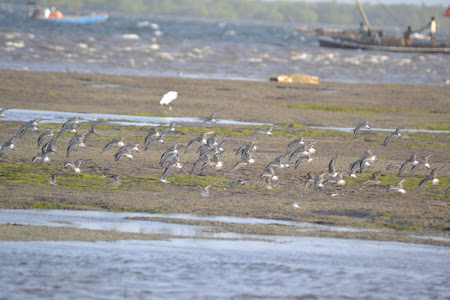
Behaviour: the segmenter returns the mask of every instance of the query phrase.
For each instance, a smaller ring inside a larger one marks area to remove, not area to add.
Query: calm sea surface
[[[299,72],[318,76],[321,81],[380,83],[399,83],[437,85],[445,85],[443,79],[450,78],[450,56],[443,54],[413,54],[320,48],[314,35],[304,35],[293,28],[306,24],[276,24],[265,22],[246,22],[214,20],[199,20],[176,17],[112,14],[109,20],[104,24],[81,25],[55,24],[25,18],[25,7],[0,4],[0,68],[57,71],[66,71],[131,75],[152,75],[261,80],[267,80],[272,76]],[[386,28],[391,32],[401,33],[402,28]]]

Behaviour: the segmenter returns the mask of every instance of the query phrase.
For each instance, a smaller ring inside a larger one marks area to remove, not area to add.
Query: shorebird
[[[204,155],[200,155],[196,162],[195,161],[189,173],[190,176],[194,171],[194,170],[197,166],[202,165],[202,167],[205,163],[209,163],[210,161],[210,154],[202,154]]]
[[[209,161],[204,162],[202,166],[201,171],[207,167],[214,167],[215,171],[220,170],[223,168],[223,163],[224,162],[220,161],[219,155],[220,155],[219,153],[215,153],[212,159],[207,160]]]
[[[306,180],[304,186],[305,191],[309,186],[315,185],[314,184],[314,178],[312,174],[312,171],[309,171],[306,176]]]
[[[72,117],[68,119],[61,127],[61,131],[62,131],[66,128],[71,124],[79,124],[78,117]]]
[[[87,132],[84,133],[80,134],[73,137],[70,141],[67,148],[67,152],[66,157],[70,156],[69,155],[76,146],[83,148],[85,147],[84,141],[87,134]]]
[[[208,197],[210,196],[210,192],[212,185],[209,185],[205,187],[200,186],[200,195],[203,197]]]
[[[284,169],[289,167],[289,166],[288,162],[287,164],[282,163],[283,159],[290,153],[288,152],[285,153],[281,155],[276,158],[266,166],[264,170],[266,170],[270,168],[277,169]]]
[[[182,168],[182,165],[183,164],[179,163],[180,156],[178,155],[172,159],[168,164],[165,169],[161,177],[159,177],[159,181],[164,183],[168,183],[167,179],[166,179],[170,171],[174,168],[178,169],[180,172]]]
[[[72,133],[76,133],[76,131],[75,126],[79,124],[78,117],[70,117],[61,127],[61,129],[57,135],[56,138],[57,139],[64,133],[68,132]]]
[[[5,117],[5,114],[4,113],[10,108],[4,108],[0,109],[0,117],[3,118]]]
[[[346,182],[343,178],[345,177],[343,176],[347,176],[347,173],[345,172],[341,172],[339,173],[338,173],[336,177],[333,179],[336,183],[337,186],[342,186],[346,184]]]
[[[408,165],[411,164],[414,166],[418,164],[417,155],[422,151],[420,151],[411,155],[406,161],[401,164],[398,172],[398,176],[401,176],[401,174]],[[389,166],[388,167],[389,169]]]
[[[161,168],[169,157],[173,159],[177,154],[178,156],[178,149],[182,147],[183,145],[179,143],[176,143],[167,149],[161,156],[159,164],[160,164]]]
[[[429,169],[430,169],[430,164],[428,163],[429,159],[432,155],[432,154],[425,156],[420,160],[419,160],[417,164],[412,166],[409,176],[410,176],[418,169],[422,166],[424,166]]]
[[[336,183],[337,186],[344,186],[346,183],[345,179],[344,181],[344,176],[347,176],[348,173],[346,172],[338,172],[337,174],[330,179],[325,182],[328,183]]]
[[[42,159],[42,154],[43,153],[39,152],[32,158],[32,165],[34,165],[37,161],[41,161]]]
[[[386,146],[389,141],[392,137],[396,137],[399,138],[403,135],[400,134],[400,130],[404,129],[402,128],[404,127],[399,127],[397,128],[396,128],[394,132],[389,134],[385,139],[383,143],[381,144],[384,146]]]
[[[35,131],[39,131],[39,129],[37,127],[39,122],[43,120],[44,119],[34,119],[22,125],[19,131],[18,137],[21,138],[22,138],[25,133],[29,130]]]
[[[164,133],[160,133],[160,135],[156,137],[156,136],[152,139],[147,142],[147,144],[145,144],[145,146],[144,150],[147,151],[150,147],[150,146],[156,142],[158,142],[164,144],[164,142],[163,138],[164,138],[166,134]]]
[[[38,138],[38,148],[40,148],[42,143],[46,137],[50,137],[50,138],[54,137],[53,131],[49,130],[51,131],[46,131],[41,134]]]
[[[327,172],[320,172],[314,179],[314,184],[313,182],[314,188],[315,190],[322,189],[328,181],[325,178],[325,177],[327,174]]]
[[[297,138],[290,142],[287,147],[286,151],[288,151],[293,147],[296,145],[305,145],[303,140],[309,137],[300,137],[298,138]]]
[[[272,189],[272,184],[273,182],[277,182],[279,178],[276,174],[275,176],[275,171],[273,167],[269,167],[271,168],[266,168],[260,176],[261,179],[263,179],[264,183],[263,182],[264,187],[268,189]]]
[[[43,145],[41,149],[42,153],[50,153],[54,154],[56,153],[56,149],[53,147],[56,138],[52,138]]]
[[[161,134],[167,131],[173,131],[171,132],[175,131],[175,127],[176,123],[174,122],[170,122],[170,124],[166,127],[161,130]]]
[[[436,173],[446,165],[443,165],[443,166],[436,168],[432,169],[430,173],[419,183],[419,191],[421,191],[425,185],[429,183],[430,182],[434,185],[438,184],[440,179],[436,178]]]
[[[336,154],[330,161],[328,165],[328,174],[333,178],[334,178],[338,175],[338,171],[337,173],[335,165],[338,155]]]
[[[76,173],[81,173],[81,171],[80,167],[82,163],[86,161],[90,161],[92,159],[79,159],[75,161],[75,163],[68,162],[64,164],[64,168],[70,167]]]
[[[250,151],[245,151],[241,156],[240,160],[235,164],[231,171],[235,171],[245,166],[249,165],[254,164],[255,160],[251,157],[251,155]]]
[[[225,151],[223,148],[224,143],[225,145],[225,141],[223,141],[219,143],[217,143],[217,137],[214,136],[209,139],[208,139],[206,144],[202,145],[198,148],[197,153],[199,153],[199,155],[202,155],[207,153],[210,154],[221,154]]]
[[[261,130],[257,131],[254,133],[252,134],[262,134],[271,136],[272,134],[272,132],[271,132],[275,126],[276,125],[273,125],[268,128],[264,130]]]
[[[301,207],[297,202],[294,202],[290,205],[295,209],[297,209]]]
[[[60,130],[57,135],[56,138],[57,139],[63,134],[67,132],[72,133],[77,133],[75,126],[76,126],[80,123],[76,122],[78,123],[70,123],[65,127]]]
[[[114,139],[107,143],[101,151],[100,154],[109,149],[113,146],[116,145],[120,147],[124,146],[125,145],[123,141],[124,139],[124,137],[122,137]]]
[[[171,102],[177,98],[178,94],[176,91],[170,91],[163,95],[163,96],[161,100],[160,99],[160,104],[161,106],[165,105],[169,105]]]
[[[361,128],[367,129],[371,129],[368,124],[368,121],[367,120],[365,121],[364,122],[359,124],[353,131],[353,139],[356,139],[356,137]]]
[[[349,167],[348,175],[353,178],[355,178],[358,176],[355,174],[359,169],[360,171],[361,160],[359,159],[350,164]]]
[[[139,151],[138,146],[140,145],[138,144],[130,144],[130,143],[126,145],[121,147],[114,155],[115,161],[117,161],[121,158],[120,157],[124,156],[130,159],[132,159],[132,151],[140,152]]]
[[[379,185],[380,183],[380,182],[377,178],[378,174],[382,171],[381,170],[379,171],[374,172],[371,176],[364,184],[373,183],[376,185]]]
[[[115,175],[106,185],[106,187],[109,187],[114,185],[115,186],[120,186],[120,177],[119,175]]]
[[[235,154],[236,157],[239,154],[243,155],[245,152],[252,153],[257,150],[257,146],[255,142],[250,142],[250,143],[240,147],[241,148],[238,148]]]
[[[205,119],[200,125],[200,127],[204,125],[206,123],[210,123],[214,124],[218,121],[216,120],[215,119],[216,114],[222,111],[223,110],[219,110],[214,112],[211,115]]]
[[[15,145],[17,142],[17,138],[18,140],[19,136],[12,136],[11,138],[2,145],[0,147],[0,151],[7,150],[13,150],[15,149]]]
[[[45,181],[46,181],[51,185],[56,185],[56,181],[57,177],[58,176],[60,175],[56,173],[54,174],[50,177],[45,179]]]
[[[309,151],[307,151],[306,146],[303,144],[296,149],[296,150],[291,153],[288,159],[288,163],[290,163],[296,156],[300,155],[305,156],[309,154]]]
[[[404,178],[403,180],[399,181],[395,186],[391,185],[390,184],[386,192],[396,192],[400,193],[405,194],[406,192],[403,187],[403,184],[405,180]]]
[[[377,156],[373,154],[371,150],[369,149],[367,150],[366,150],[362,157],[360,159],[360,164],[359,171],[361,174],[365,166],[369,166],[375,162]]]
[[[299,146],[290,156],[288,160],[288,163],[296,156],[300,154],[300,158],[296,161],[296,167],[297,167],[299,163],[305,160],[305,158],[308,163],[312,162],[312,155],[316,153],[316,149],[312,147],[317,143],[315,142],[311,142],[310,144],[304,145]]]
[[[297,169],[300,163],[304,161],[308,162],[306,163],[311,163],[313,160],[312,156],[309,153],[305,154],[302,153],[301,157],[300,158],[296,160],[294,167],[296,169]]]
[[[213,131],[209,131],[211,132],[202,132],[200,136],[190,141],[189,142],[185,149],[185,154],[189,150],[195,145],[199,144],[201,145],[205,145],[207,142],[208,136],[214,135],[217,134]]]
[[[157,130],[163,125],[161,124],[157,125],[156,125],[149,130],[147,135],[144,140],[144,146],[148,144],[153,137],[158,137],[160,136],[160,132]]]

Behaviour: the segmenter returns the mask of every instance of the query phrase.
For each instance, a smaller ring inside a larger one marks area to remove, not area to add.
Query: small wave
[[[130,33],[126,34],[122,34],[121,36],[123,39],[132,40],[140,40],[140,36],[137,34]]]

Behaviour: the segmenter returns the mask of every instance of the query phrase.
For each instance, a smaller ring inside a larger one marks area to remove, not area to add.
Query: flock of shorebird
[[[193,174],[197,167],[202,171],[207,168],[222,171],[224,164],[220,157],[224,150],[225,141],[219,142],[219,138],[214,131],[205,131],[199,136],[189,141],[186,146],[176,143],[163,152],[160,158],[159,164],[164,170],[158,181],[164,183],[169,183],[168,176],[173,169],[181,172],[183,165],[180,161],[181,155],[180,149],[184,146],[184,154],[195,148],[198,158],[191,167],[189,174]],[[289,168],[292,163],[296,169],[302,162],[309,163],[313,161],[316,151],[314,147],[316,142],[304,142],[310,138],[303,136],[289,142],[282,154],[277,157],[265,167],[259,177],[264,187],[271,190],[279,181],[278,171]],[[91,135],[97,134],[96,127],[99,122],[92,123],[91,129],[82,133],[78,133],[76,127],[80,123],[78,118],[74,117],[67,120],[61,127],[56,136],[50,131],[46,131],[39,135],[37,143],[41,151],[31,159],[31,164],[42,163],[49,163],[52,155],[56,153],[54,146],[59,137],[65,133],[71,133],[75,134],[68,143],[66,155],[67,158],[74,149],[86,147],[86,142]],[[326,185],[342,186],[346,184],[345,177],[357,177],[356,173],[362,173],[365,168],[376,162],[377,156],[367,149],[360,158],[352,162],[349,166],[348,171],[340,172],[336,170],[336,162],[338,155],[334,156],[329,163],[327,170],[321,171],[314,175],[310,171],[305,175],[304,189],[322,190]],[[416,152],[403,162],[391,164],[385,169],[398,168],[398,176],[401,177],[406,168],[410,166],[409,177],[422,166],[432,171],[418,184],[418,191],[422,190],[424,186],[430,183],[434,185],[438,183],[437,172],[446,165],[431,169],[429,161],[431,154],[425,156],[421,159],[416,158],[420,152]],[[119,161],[122,157],[132,159],[134,152],[139,152],[139,144],[124,143],[124,137],[110,140],[98,154],[115,149],[114,160]],[[254,154],[258,148],[257,144],[253,141],[238,148],[234,155],[239,157],[230,172],[236,172],[255,163]],[[6,157],[8,152],[15,149],[15,144],[29,131],[38,131],[38,124],[43,119],[35,119],[23,124],[17,133],[0,146],[0,157]],[[144,150],[147,151],[155,143],[164,143],[164,138],[169,133],[175,131],[175,123],[156,125],[149,130],[144,140]],[[80,173],[82,163],[93,159],[79,159],[74,162],[66,162],[63,168],[70,168],[76,173]],[[406,179],[402,179],[395,185],[388,185],[386,192],[406,193],[403,185]],[[162,96],[161,105],[167,105],[176,98],[177,93],[172,91]],[[387,135],[382,145],[386,146],[393,137],[401,138],[402,127]],[[357,138],[358,132],[362,129],[371,129],[367,121],[357,125],[353,132],[353,139]],[[219,111],[215,111],[201,122],[200,127],[207,123],[216,124],[215,116]],[[373,173],[365,184],[372,183],[376,185],[381,185],[377,177],[382,170]],[[252,135],[258,134],[271,136],[275,125],[271,125],[268,129],[255,131]],[[114,175],[112,179],[105,186],[120,186],[120,176]],[[212,186],[200,187],[200,196],[209,197]],[[55,185],[59,174],[55,173],[45,180],[51,185]],[[0,117],[4,117],[7,109],[0,109]],[[450,193],[450,187],[445,190],[446,195]],[[44,143],[47,138],[51,139]]]

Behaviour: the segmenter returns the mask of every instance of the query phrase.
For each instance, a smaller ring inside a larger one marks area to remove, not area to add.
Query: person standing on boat
[[[47,6],[44,10],[44,18],[49,18],[51,13],[51,11]]]
[[[369,35],[369,31],[367,26],[362,22],[360,22],[360,25],[359,32],[362,36],[366,36]]]
[[[29,16],[31,18],[38,18],[40,15],[41,14],[40,10],[40,6],[37,4],[36,3],[33,11]]]
[[[437,30],[438,24],[434,17],[431,17],[431,20],[429,24],[430,28],[430,33],[431,45],[432,47],[435,46],[435,35]]]
[[[411,28],[412,27],[408,25],[407,29],[404,33],[404,44],[407,46],[411,46],[411,36],[413,32]]]
[[[435,45],[435,36],[438,26],[438,24],[434,17],[431,17],[431,18],[430,22],[419,30],[420,31],[422,31],[428,28],[429,28],[430,34],[431,46],[434,47]]]

